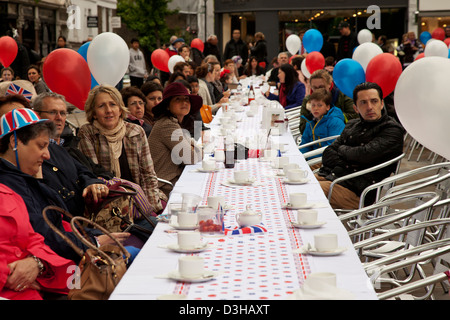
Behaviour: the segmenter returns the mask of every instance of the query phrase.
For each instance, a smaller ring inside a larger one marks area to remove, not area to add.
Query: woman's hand
[[[15,261],[9,264],[10,272],[6,282],[6,287],[12,290],[17,291],[22,291],[30,287],[35,289],[39,287],[35,281],[40,271],[38,264],[33,257],[27,257],[27,258],[20,260]]]
[[[130,236],[132,234],[125,232],[114,232],[116,233],[111,233],[112,236],[121,243],[125,242]],[[113,239],[112,239],[107,235],[101,235],[97,237],[100,247],[101,245],[110,244],[116,244]]]
[[[91,194],[93,198],[94,202],[98,202],[99,198],[106,197],[109,193],[109,188],[106,186],[102,184],[91,184],[83,190],[82,196],[85,197],[89,194]]]

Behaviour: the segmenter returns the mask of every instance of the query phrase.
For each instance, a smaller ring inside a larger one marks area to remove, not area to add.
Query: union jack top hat
[[[27,108],[20,108],[18,109],[14,109],[7,113],[2,116],[0,120],[0,140],[4,136],[16,130],[32,124],[38,123],[39,122],[48,121],[48,119],[40,119],[38,115],[32,110]]]

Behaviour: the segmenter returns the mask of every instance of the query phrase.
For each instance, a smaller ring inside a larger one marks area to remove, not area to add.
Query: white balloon
[[[293,55],[297,54],[300,49],[301,45],[301,40],[297,35],[293,34],[289,36],[288,37],[286,40],[286,46],[289,52]]]
[[[185,62],[185,60],[182,56],[178,55],[174,55],[170,57],[168,62],[168,66],[170,73],[172,73],[175,71],[173,70],[176,63],[181,62]]]
[[[127,44],[121,37],[114,33],[109,32],[105,32],[95,36],[88,48],[87,55],[87,59],[88,65],[92,74],[98,83],[102,85],[106,84],[114,86],[121,80],[127,71],[130,59],[129,50]]]
[[[362,44],[368,42],[372,42],[373,38],[371,31],[367,29],[363,29],[359,31],[357,37],[359,44]]]
[[[308,69],[307,68],[306,63],[306,59],[303,59],[302,63],[301,64],[301,70],[304,76],[309,79],[311,76],[311,75]]]
[[[373,57],[374,58],[376,55],[384,53],[383,52],[379,45],[376,44],[371,42],[367,42],[358,46],[353,53],[352,58],[354,60],[355,60],[361,64],[364,70],[365,72],[367,67],[367,66]]]
[[[448,141],[450,134],[450,127],[448,121],[450,118],[450,109],[448,103],[450,80],[450,59],[439,57],[429,57],[417,60],[405,69],[399,78],[395,89],[394,98],[396,112],[402,124],[409,134],[420,143],[430,150],[450,160],[450,145]]]
[[[436,39],[432,42],[428,41],[424,51],[424,54],[426,57],[435,56],[446,58],[448,58],[449,52],[448,46],[442,41]]]

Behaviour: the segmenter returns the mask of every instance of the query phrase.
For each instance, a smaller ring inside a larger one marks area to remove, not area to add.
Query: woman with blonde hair
[[[158,189],[158,182],[144,129],[138,125],[124,121],[129,111],[125,106],[118,90],[110,85],[100,85],[92,89],[89,94],[85,106],[86,118],[88,122],[80,128],[78,135],[80,139],[79,149],[96,163],[100,164],[106,169],[114,173],[116,177],[127,180],[140,185],[156,214],[165,208],[162,201],[166,202],[167,198],[162,191]]]

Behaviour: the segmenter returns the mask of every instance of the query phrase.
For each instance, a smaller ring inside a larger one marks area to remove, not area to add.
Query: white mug
[[[178,241],[178,246],[182,249],[193,249],[197,247],[201,244],[201,236],[200,232],[194,231],[180,231],[177,233]]]
[[[183,256],[178,259],[179,266],[178,267],[179,272],[182,277],[191,278],[200,277],[204,272],[204,258],[199,256]]]
[[[285,165],[289,164],[289,157],[276,157],[275,159],[274,157],[273,163],[274,167],[280,169],[284,167]]]
[[[277,157],[278,151],[276,150],[271,149],[267,149],[265,150],[264,151],[264,157],[267,158],[273,158]]]
[[[299,169],[300,166],[296,163],[288,163],[283,166],[283,171],[286,176],[287,174],[287,172],[292,169]]]
[[[179,212],[177,217],[178,225],[182,227],[189,227],[198,225],[198,215],[194,213],[191,213]]]
[[[315,235],[314,236],[314,247],[315,247],[317,251],[323,252],[327,252],[336,250],[338,245],[337,236],[336,234],[317,234]]]
[[[225,154],[223,149],[216,149],[214,152],[214,159],[217,161],[221,161],[222,163],[225,159]]]
[[[211,171],[215,169],[215,162],[214,162],[210,160],[203,160],[202,163],[202,169],[204,170]]]
[[[310,210],[298,210],[297,213],[297,221],[298,223],[307,224],[313,224],[317,222],[318,211],[309,209]]]
[[[249,181],[249,175],[248,171],[241,170],[239,171],[234,171],[234,181],[237,183],[244,183],[248,181]]]
[[[207,201],[208,207],[212,208],[216,210],[219,208],[219,203],[222,207],[222,209],[225,205],[225,198],[222,196],[209,196],[208,198],[207,196]]]
[[[336,287],[337,283],[336,279],[336,275],[335,273],[327,272],[318,272],[316,273],[312,273],[308,275],[305,281],[305,285],[307,285],[312,289],[317,291],[321,291],[327,288],[332,287]]]
[[[292,207],[301,207],[307,204],[307,194],[305,193],[292,193],[290,194],[289,195],[289,202]]]
[[[289,181],[296,182],[300,181],[304,179],[308,176],[308,171],[300,169],[291,169],[287,171],[287,174],[286,174]]]

